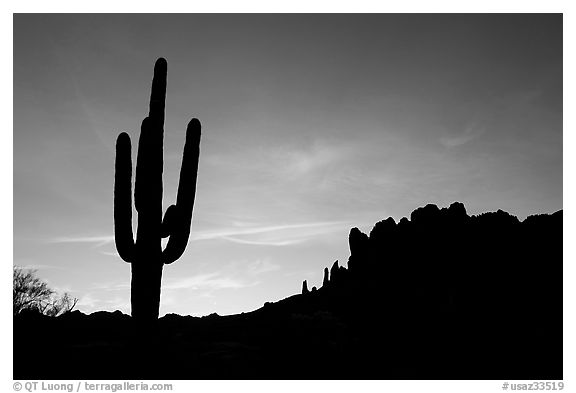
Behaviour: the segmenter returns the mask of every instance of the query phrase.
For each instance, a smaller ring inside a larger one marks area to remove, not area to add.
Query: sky
[[[57,290],[79,298],[78,309],[87,313],[99,310],[130,312],[130,266],[117,255],[113,239],[114,140],[122,130],[129,133],[133,141],[133,161],[141,121],[147,114],[153,66],[157,57],[166,57],[168,65],[164,158],[164,209],[175,201],[186,124],[194,116],[202,122],[201,154],[191,234],[186,251],[178,261],[164,268],[160,314],[206,315],[215,312],[222,315],[249,311],[299,292],[305,278],[310,286],[321,286],[323,269],[338,260],[345,265],[349,255],[348,232],[354,226],[368,233],[375,223],[390,216],[397,220],[430,202],[443,207],[460,200],[471,214],[502,209],[523,219],[530,214],[549,213],[562,209],[562,15],[431,14],[235,14],[14,15],[13,66],[13,211],[14,265],[37,269],[37,274]]]

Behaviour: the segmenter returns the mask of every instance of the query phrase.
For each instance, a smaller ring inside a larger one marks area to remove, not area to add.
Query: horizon
[[[130,312],[130,266],[117,255],[113,240],[114,144],[121,131],[131,134],[134,160],[141,120],[146,116],[154,62],[160,56],[169,61],[164,142],[164,211],[175,199],[186,125],[193,116],[202,122],[199,173],[190,239],[183,257],[164,269],[160,314],[204,315],[241,313],[300,292],[303,279],[310,288],[321,285],[323,268],[337,260],[345,267],[348,256],[348,231],[356,226],[366,233],[379,221],[392,216],[396,221],[429,202],[445,208],[455,201],[462,202],[470,215],[501,209],[523,220],[528,215],[562,211],[562,14],[422,15],[189,15],[15,15],[14,23],[14,265],[36,268],[52,288],[80,299],[76,309],[88,313],[100,310]]]

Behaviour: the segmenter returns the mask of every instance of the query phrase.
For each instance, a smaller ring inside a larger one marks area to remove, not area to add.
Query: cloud
[[[72,236],[68,236],[58,237],[48,240],[48,243],[94,243],[95,247],[99,247],[113,242],[115,237],[112,235],[103,235],[101,236],[78,236],[76,237]]]
[[[280,270],[281,268],[280,266],[271,262],[267,258],[262,260],[258,260],[249,264],[247,267],[247,270],[250,274],[257,275],[274,271]]]
[[[252,147],[242,150],[237,150],[219,154],[212,154],[203,156],[203,164],[225,169],[228,173],[236,173],[240,176],[264,176],[264,179],[300,180],[305,177],[322,173],[325,169],[340,166],[344,161],[357,159],[360,150],[365,156],[370,145],[357,140],[347,141],[316,139],[305,144],[283,143]]]
[[[473,140],[485,133],[485,127],[480,127],[475,124],[470,124],[464,131],[461,135],[445,135],[440,138],[440,143],[448,148],[460,146]]]
[[[291,224],[270,226],[257,226],[247,227],[244,225],[234,228],[225,228],[217,230],[192,233],[191,238],[196,241],[201,240],[215,240],[220,239],[242,244],[274,246],[286,246],[304,242],[313,237],[319,236],[345,229],[350,226],[350,222],[340,221],[334,221],[330,222],[322,222]]]
[[[106,283],[102,283],[96,284],[91,287],[94,290],[115,291],[120,290],[125,290],[130,288],[130,284],[127,282],[108,282]]]
[[[31,263],[33,264],[18,265],[14,265],[29,270],[46,270],[50,269],[61,270],[67,270],[63,267],[43,264],[37,264]]]
[[[116,311],[114,310],[119,310],[125,313],[130,313],[131,307],[131,301],[125,298],[117,297],[116,298],[109,300],[105,301],[104,304],[103,308],[106,309]]]
[[[90,292],[85,294],[80,297],[76,308],[84,312],[89,313],[97,311],[112,311],[119,310],[125,313],[130,313],[130,301],[128,297],[117,296],[111,299],[104,299],[96,296]]]
[[[254,283],[250,284],[246,283],[234,278],[221,276],[219,273],[207,273],[203,274],[199,274],[194,276],[168,280],[163,285],[163,290],[169,290],[188,289],[201,290],[236,289],[248,287],[254,285]]]
[[[292,245],[304,242],[314,237],[323,235],[348,228],[351,223],[343,221],[331,221],[327,222],[319,222],[277,225],[263,225],[258,226],[253,224],[237,223],[235,227],[229,227],[212,230],[199,231],[195,230],[190,235],[190,241],[215,240],[224,240],[240,244],[272,246],[285,246]],[[48,241],[50,243],[89,243],[94,244],[94,247],[101,247],[114,242],[114,235],[88,236],[76,237],[68,236],[55,238]],[[119,257],[118,253],[114,251],[102,251],[104,255]]]
[[[284,163],[283,168],[288,174],[303,175],[311,173],[320,169],[337,163],[344,160],[352,155],[354,151],[353,147],[347,144],[333,145],[321,141],[317,141],[306,149],[296,149],[276,151],[273,155],[276,160],[279,155]]]
[[[85,293],[87,294],[82,295],[79,300],[77,304],[78,308],[80,308],[92,310],[96,308],[99,303],[102,303],[90,293]]]
[[[292,245],[303,242],[303,239],[293,240],[280,240],[276,241],[272,240],[261,241],[257,240],[244,239],[228,236],[223,236],[222,239],[227,240],[234,243],[252,245],[275,246],[283,246]]]
[[[109,252],[107,251],[102,251],[101,253],[104,255],[111,256],[119,258],[121,258],[118,252],[116,251]]]

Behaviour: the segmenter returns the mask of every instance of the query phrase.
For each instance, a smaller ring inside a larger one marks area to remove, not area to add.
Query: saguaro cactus
[[[131,142],[129,135],[123,131],[117,138],[116,151],[114,197],[114,218],[116,247],[121,258],[131,264],[132,277],[131,282],[131,309],[134,320],[151,321],[158,319],[163,265],[173,263],[183,254],[189,237],[196,186],[201,128],[200,122],[194,118],[188,123],[181,169],[176,204],[168,207],[162,219],[163,171],[163,144],[167,67],[166,59],[160,58],[155,63],[150,100],[149,115],[142,122],[138,148],[134,192],[135,207],[138,214],[138,221],[136,241],[134,241],[132,226],[132,175]],[[166,247],[162,250],[161,239],[169,237]]]

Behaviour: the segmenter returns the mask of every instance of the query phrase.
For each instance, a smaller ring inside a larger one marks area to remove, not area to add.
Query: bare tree
[[[61,297],[58,297],[52,300],[46,307],[43,313],[50,316],[55,316],[69,312],[74,308],[78,301],[78,298],[72,298],[68,293],[64,293]]]
[[[47,286],[49,285],[36,276],[36,270],[25,270],[23,267],[13,266],[13,315],[16,315],[25,310],[32,310],[50,316],[56,316],[71,311],[75,306],[78,300],[77,298],[72,298],[67,292],[60,296],[53,290]]]

